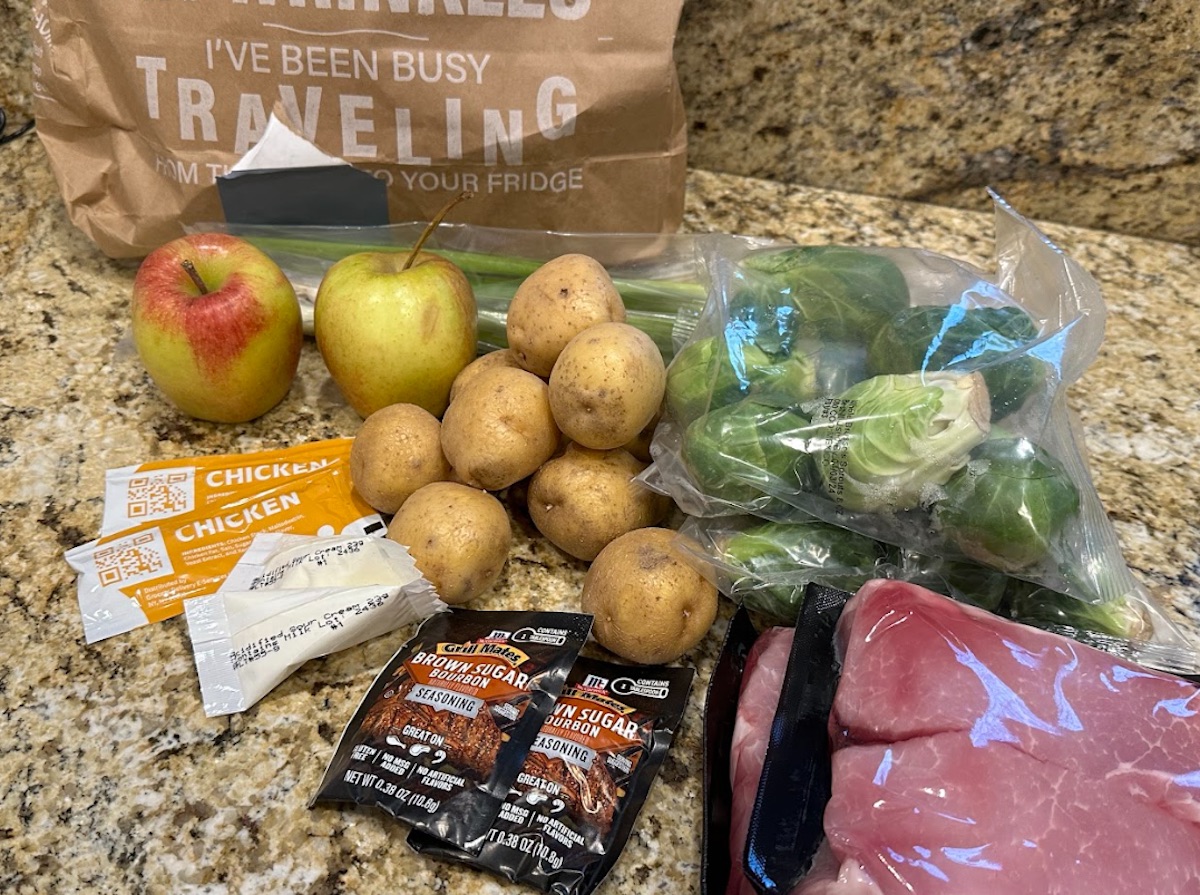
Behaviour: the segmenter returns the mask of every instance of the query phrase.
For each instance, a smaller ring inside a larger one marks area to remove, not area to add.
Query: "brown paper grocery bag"
[[[456,220],[493,226],[583,232],[659,232],[676,230],[682,218],[687,129],[671,51],[683,0],[121,0],[33,0],[35,117],[72,221],[112,257],[135,257],[180,234],[184,223],[222,219],[216,182],[261,135],[272,108],[281,105],[295,128],[323,150],[385,180],[392,221],[429,220],[450,197],[470,188],[476,197],[455,210]]]

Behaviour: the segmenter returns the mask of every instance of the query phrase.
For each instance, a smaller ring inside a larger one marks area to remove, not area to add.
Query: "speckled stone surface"
[[[690,157],[694,167],[788,182],[974,209],[986,209],[983,187],[992,186],[1032,217],[1200,245],[1200,22],[1193,0],[967,0],[963,2],[845,2],[810,4],[769,0],[685,0],[675,51],[689,124]],[[33,0],[1,0],[0,5],[0,104],[19,123],[31,110],[29,19]]]
[[[0,233],[0,608],[0,891],[142,893],[494,893],[517,890],[477,873],[408,854],[397,822],[365,811],[305,807],[343,726],[376,673],[412,630],[404,630],[306,666],[246,714],[210,720],[203,715],[185,625],[180,618],[85,646],[72,573],[62,553],[97,534],[105,469],[152,458],[239,451],[354,433],[359,420],[336,395],[312,342],[306,344],[296,385],[283,404],[255,423],[228,427],[189,420],[172,409],[152,387],[131,348],[127,310],[134,267],[106,259],[69,225],[38,143],[31,139],[0,149],[0,206],[7,212]],[[1200,442],[1197,350],[1200,340],[1200,249],[1051,225],[1048,233],[1100,280],[1110,306],[1108,338],[1098,360],[1072,392],[1101,496],[1115,521],[1131,566],[1184,624],[1200,629],[1200,472],[1194,462]],[[991,216],[693,171],[689,183],[687,228],[856,244],[918,245],[988,267],[992,248]],[[701,825],[700,740],[703,693],[729,612],[726,606],[709,637],[686,660],[700,671],[685,722],[624,855],[601,893],[698,892]],[[584,568],[541,540],[516,512],[517,537],[503,578],[479,607],[575,608]]]
[[[696,167],[968,208],[986,208],[981,188],[990,185],[1034,217],[1200,244],[1200,101],[1200,23],[1193,0],[1065,0],[970,0],[951,4],[936,2],[791,3],[774,0],[690,0],[685,5],[675,53],[689,113],[692,162]]]

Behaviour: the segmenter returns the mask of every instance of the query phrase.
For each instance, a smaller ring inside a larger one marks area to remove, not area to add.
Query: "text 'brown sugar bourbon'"
[[[619,856],[682,718],[694,674],[691,668],[623,665],[582,656],[576,660],[563,691],[529,751],[517,777],[477,856],[458,851],[419,831],[410,832],[408,843],[421,853],[465,862],[554,895],[585,895],[600,884]]]
[[[455,847],[473,853],[479,850],[544,721],[549,715],[591,626],[591,616],[573,613],[454,610],[431,617],[381,671],[346,728],[312,803],[345,802],[374,806]]]

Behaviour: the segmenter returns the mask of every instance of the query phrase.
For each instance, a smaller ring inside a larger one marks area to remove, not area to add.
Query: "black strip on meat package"
[[[580,656],[571,672],[564,690],[530,750],[519,775],[477,856],[467,855],[414,828],[407,841],[418,852],[466,862],[553,895],[587,895],[599,885],[618,858],[682,718],[694,674],[691,668],[628,666]]]
[[[731,742],[738,708],[738,698],[749,651],[759,635],[747,610],[739,606],[730,621],[720,655],[710,677],[705,704],[703,774],[704,814],[701,877],[701,895],[716,895],[724,891],[731,872],[730,851],[732,793],[730,771]]]
[[[823,814],[832,792],[829,723],[838,677],[834,632],[843,608],[851,593],[810,583],[799,615],[748,830],[744,860],[745,872],[760,893],[791,892],[807,872],[823,838]]]
[[[328,802],[349,802],[377,807],[423,831],[471,853],[477,852],[517,777],[529,749],[550,712],[592,625],[592,616],[573,613],[456,610],[432,616],[381,671],[346,728],[311,805]]]
[[[705,823],[702,871],[703,895],[752,895],[756,892],[788,892],[803,875],[823,838],[822,815],[829,797],[830,763],[828,721],[838,674],[833,633],[849,593],[810,583],[795,627],[772,627],[758,633],[744,608],[733,616],[723,649],[711,677],[705,720]]]

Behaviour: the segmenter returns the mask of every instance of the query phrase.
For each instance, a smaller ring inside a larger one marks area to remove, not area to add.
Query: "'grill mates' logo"
[[[435,649],[435,653],[442,656],[457,656],[498,658],[514,666],[519,666],[529,660],[529,655],[521,650],[503,641],[497,641],[489,639],[484,639],[479,641],[464,643],[438,643]]]

